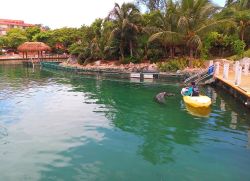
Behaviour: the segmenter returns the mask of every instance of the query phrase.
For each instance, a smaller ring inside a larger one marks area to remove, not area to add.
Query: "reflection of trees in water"
[[[186,145],[190,146],[197,142],[198,132],[202,124],[198,120],[194,120],[192,116],[187,115],[186,112],[180,110],[180,106],[179,101],[182,97],[178,97],[167,98],[167,105],[162,106],[153,101],[154,94],[158,92],[164,87],[157,86],[153,87],[140,84],[133,84],[126,82],[116,82],[104,80],[82,79],[83,80],[75,78],[71,82],[75,91],[80,91],[85,92],[85,94],[89,100],[96,100],[96,103],[104,105],[107,110],[105,112],[107,118],[111,120],[114,125],[121,130],[135,134],[143,138],[143,143],[139,146],[138,153],[142,155],[144,159],[154,164],[174,161],[173,155],[175,144]],[[173,92],[179,91],[174,87],[166,87]]]
[[[22,93],[26,94],[28,89],[40,86],[44,86],[48,84],[49,82],[49,78],[52,74],[48,72],[41,72],[39,67],[38,66],[34,73],[31,68],[25,67],[22,65],[1,65],[0,68],[0,78],[1,76],[0,83],[0,87],[1,97],[5,99],[9,97],[15,96],[17,94]]]
[[[224,115],[225,119],[224,117],[223,121],[218,121],[216,124],[221,127],[224,126],[228,128],[246,131],[247,127],[246,126],[250,127],[250,114],[249,110],[236,101],[231,95],[226,94],[224,90],[216,89],[217,99],[216,98],[215,110],[220,110],[221,112],[220,114]]]

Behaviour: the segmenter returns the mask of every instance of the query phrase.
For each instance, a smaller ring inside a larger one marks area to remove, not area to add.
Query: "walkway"
[[[235,72],[233,71],[229,71],[228,79],[226,80],[223,78],[222,71],[219,72],[221,73],[217,76],[215,77],[217,78],[229,85],[233,88],[239,91],[245,95],[247,95],[250,99],[250,74],[246,75],[245,76],[243,72],[242,74],[241,81],[239,85],[237,87],[235,84]]]

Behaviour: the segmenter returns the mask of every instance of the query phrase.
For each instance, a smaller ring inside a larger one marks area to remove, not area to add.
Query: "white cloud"
[[[110,10],[114,7],[114,3],[116,2],[120,4],[124,2],[132,2],[132,0],[45,0],[41,1],[35,0],[3,0],[1,3],[0,19],[14,19],[23,20],[27,23],[40,24],[46,25],[52,28],[58,28],[66,26],[69,27],[79,27],[84,24],[90,25],[95,19],[100,17],[105,18]]]

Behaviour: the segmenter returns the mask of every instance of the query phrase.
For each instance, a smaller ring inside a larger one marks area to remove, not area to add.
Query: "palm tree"
[[[244,41],[245,32],[248,26],[249,28],[250,24],[250,10],[244,10],[242,11],[236,11],[235,13],[235,17],[234,15],[235,20],[238,25],[239,32],[241,40]]]
[[[202,46],[202,42],[201,37],[209,31],[210,31],[223,24],[232,22],[229,20],[218,20],[212,19],[212,16],[220,9],[216,5],[212,3],[208,0],[182,0],[180,2],[178,10],[179,10],[179,15],[180,17],[178,21],[178,28],[185,34],[185,38],[187,46],[189,47],[190,53],[190,57],[193,58],[194,52],[195,51],[199,50]]]
[[[241,40],[244,41],[244,38],[246,30],[250,25],[250,1],[248,0],[239,0],[235,1],[231,0],[228,0],[226,3],[226,8],[221,12],[224,12],[225,15],[221,18],[232,18],[237,24],[238,29]]]
[[[181,0],[179,6],[179,13],[180,17],[178,23],[178,27],[185,35],[186,44],[190,51],[190,57],[193,58],[194,51],[196,51],[202,47],[202,43],[201,38],[202,33],[206,32],[210,30],[220,22],[212,21],[211,17],[218,9],[218,7],[216,6],[208,0]]]
[[[176,46],[181,44],[183,39],[183,35],[182,34],[178,32],[177,26],[178,18],[177,9],[177,4],[176,4],[171,0],[169,0],[165,3],[167,3],[166,10],[164,14],[160,13],[158,15],[158,20],[161,24],[161,26],[159,27],[150,27],[150,29],[154,28],[156,32],[150,36],[149,40],[147,41],[151,42],[156,40],[160,41],[165,48],[165,51],[168,46],[170,50],[170,56],[173,57],[174,57],[175,51],[174,51]]]
[[[130,55],[132,58],[133,54],[133,44],[136,39],[136,36],[139,31],[139,29],[138,25],[141,17],[139,9],[133,4],[131,3],[123,3],[121,7],[120,5],[116,3],[114,8],[113,9],[109,14],[108,19],[114,22],[115,26],[115,27],[111,34],[111,39],[115,38],[114,37],[118,38],[121,59],[122,61],[124,60],[125,48],[126,43],[130,44],[129,45]]]

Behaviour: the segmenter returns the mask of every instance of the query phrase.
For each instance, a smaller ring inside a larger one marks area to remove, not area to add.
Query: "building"
[[[20,20],[14,20],[4,19],[0,19],[0,36],[3,35],[5,35],[9,29],[16,28],[18,28],[25,29],[25,28],[34,26],[36,25],[24,23],[24,21]]]

